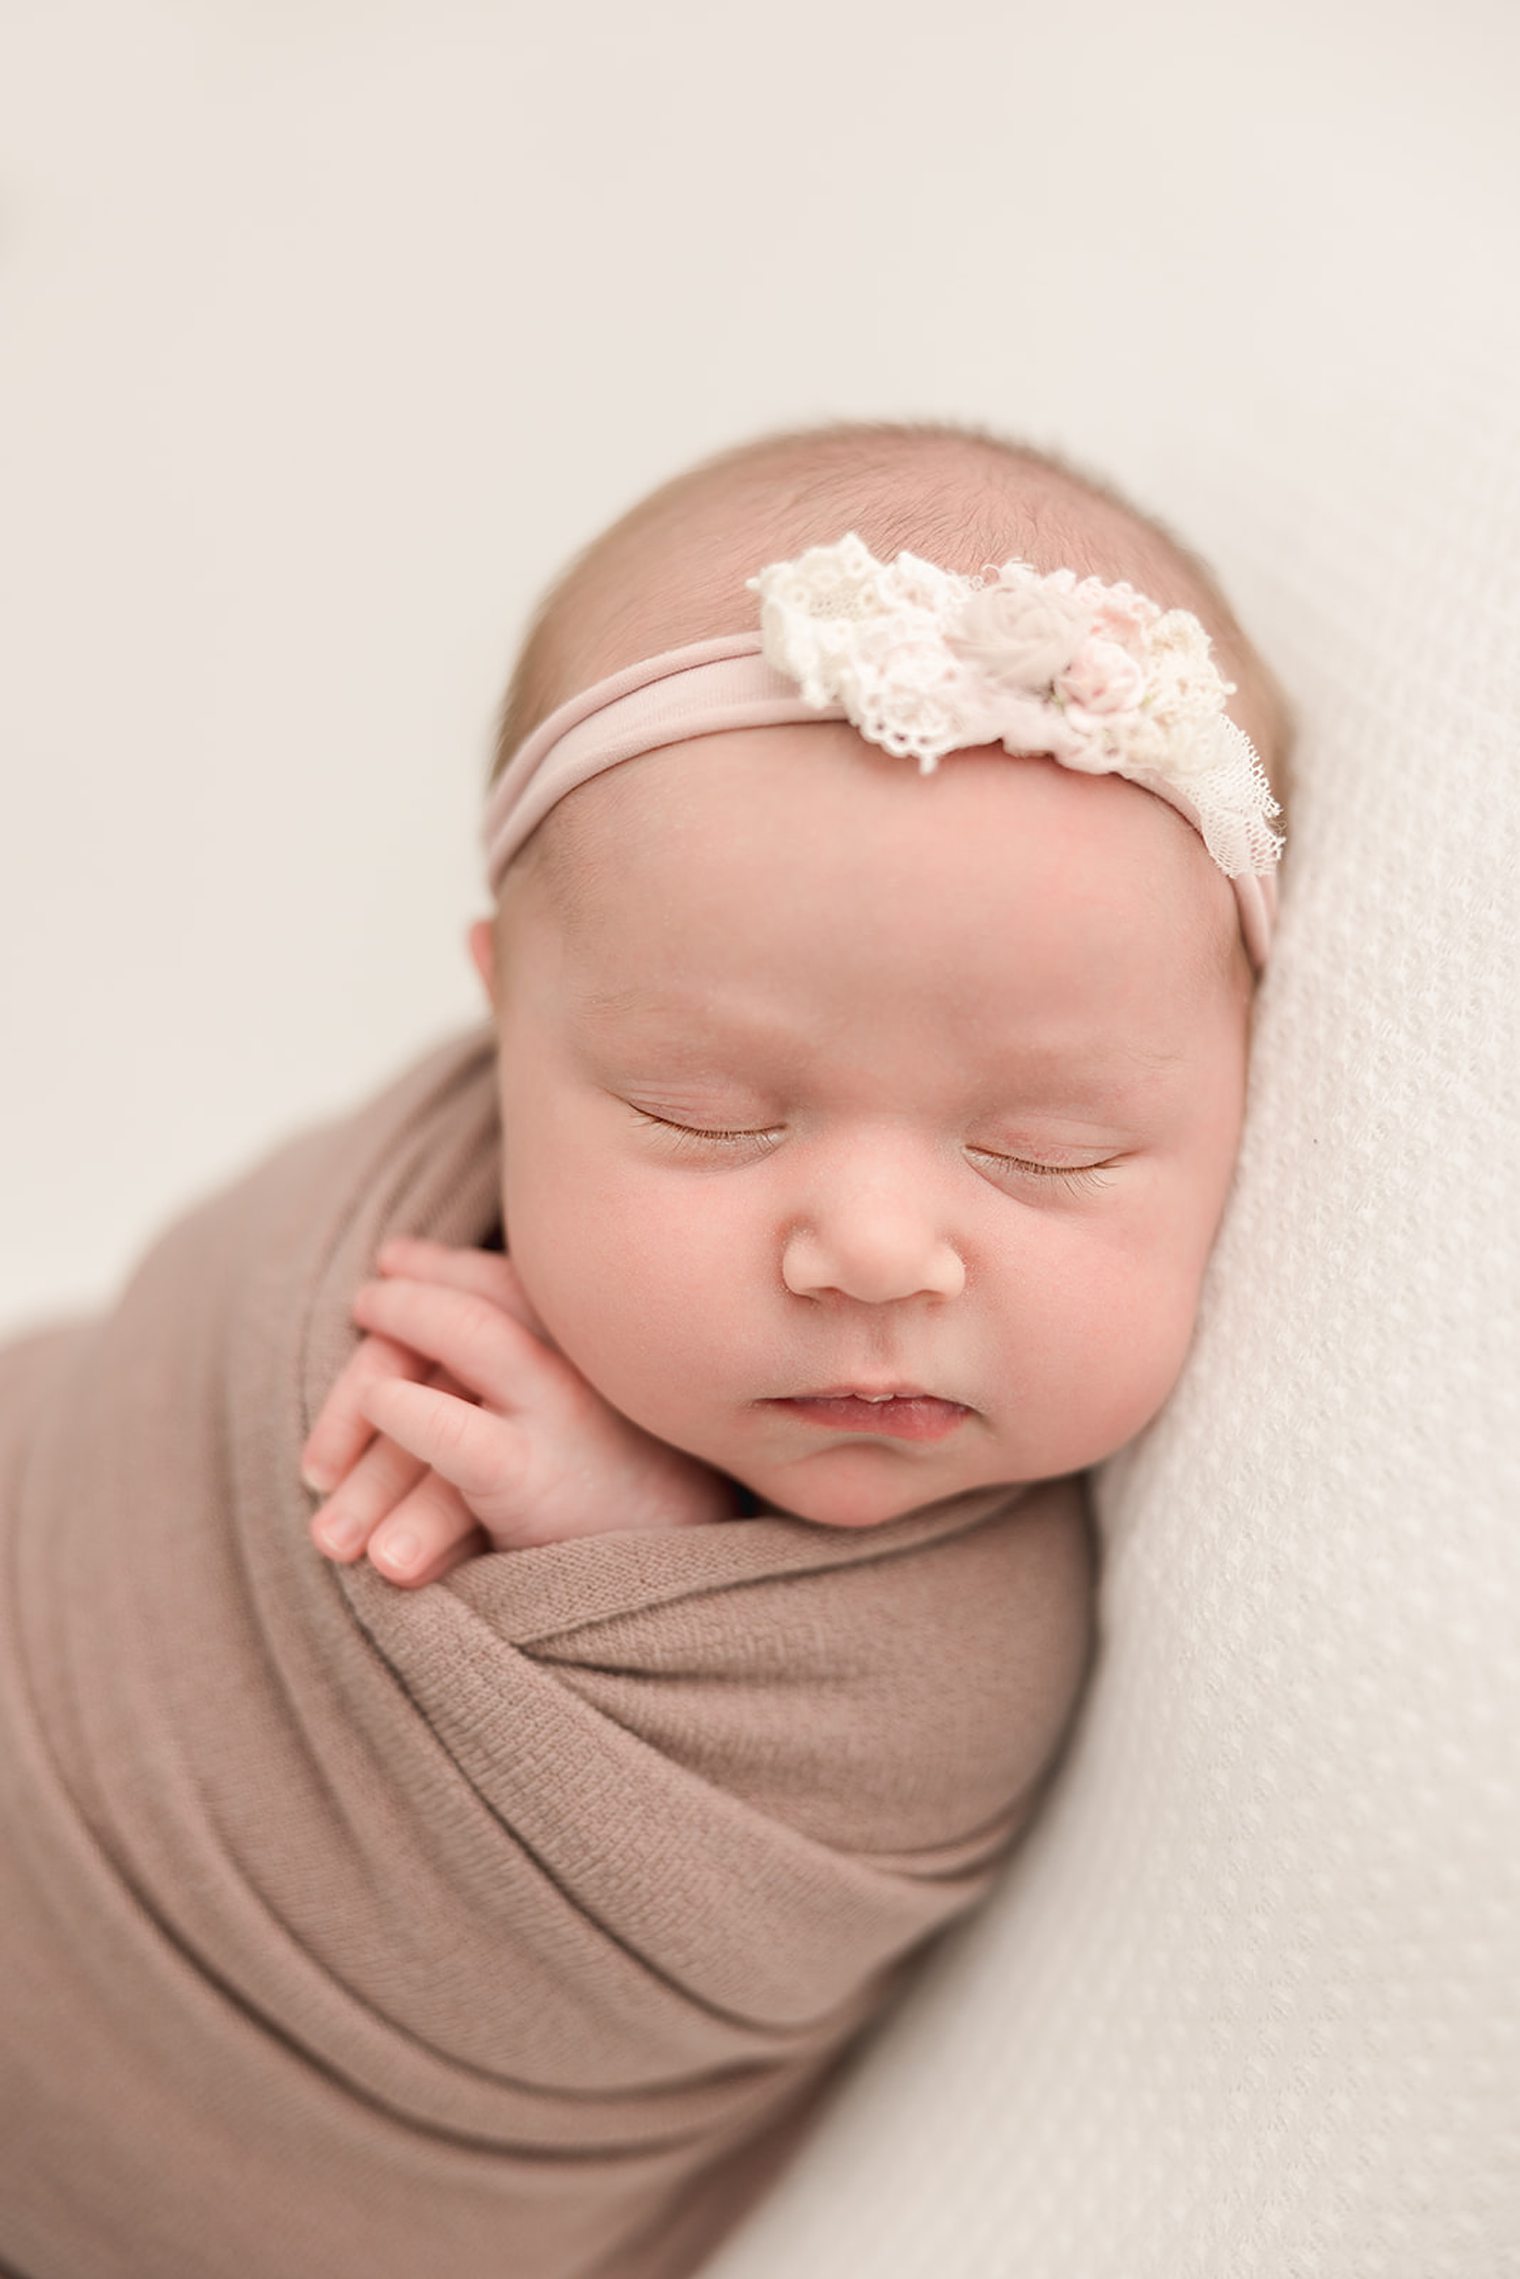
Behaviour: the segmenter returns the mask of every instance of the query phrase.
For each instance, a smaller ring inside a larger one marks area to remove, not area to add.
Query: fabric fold
[[[864,1531],[827,1530],[781,1512],[676,1532],[615,1533],[479,1558],[418,1593],[315,1553],[297,1452],[356,1335],[348,1305],[388,1233],[479,1244],[498,1215],[500,1152],[492,1033],[487,1023],[444,1042],[352,1110],[296,1135],[161,1233],[104,1315],[45,1324],[0,1351],[0,1511],[6,1572],[0,1702],[0,1960],[17,2009],[0,2068],[0,2261],[31,2279],[288,2279],[305,2272],[403,2279],[446,2262],[461,2279],[676,2279],[699,2262],[784,2162],[861,2028],[882,2012],[928,1943],[989,1889],[1055,1765],[1092,1655],[1091,1527],[1078,1480],[974,1492]]]

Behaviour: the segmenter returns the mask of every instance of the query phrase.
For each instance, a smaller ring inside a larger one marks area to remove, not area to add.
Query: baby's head
[[[1080,1471],[1121,1447],[1159,1411],[1180,1374],[1242,1135],[1255,981],[1233,887],[1186,816],[1137,782],[990,745],[952,752],[929,774],[835,718],[738,727],[675,741],[603,769],[559,799],[507,867],[496,915],[470,934],[498,1031],[506,1241],[528,1296],[558,1346],[607,1400],[637,1423],[804,1519],[865,1527],[965,1490]],[[758,625],[755,573],[854,530],[882,562],[904,549],[964,574],[1010,558],[1131,585],[1160,605],[1197,614],[1283,809],[1292,721],[1282,694],[1202,562],[1098,480],[977,428],[863,424],[770,437],[706,461],[645,499],[577,557],[540,604],[505,704],[496,771],[560,703],[639,659]],[[960,1407],[946,1431],[920,1440],[818,1419],[787,1402],[843,1387],[912,1387]]]

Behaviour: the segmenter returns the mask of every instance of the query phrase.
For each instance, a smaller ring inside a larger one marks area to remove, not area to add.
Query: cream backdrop
[[[3,73],[5,602],[0,1331],[106,1297],[157,1226],[301,1123],[351,1102],[479,1007],[463,934],[481,908],[474,826],[493,709],[536,588],[608,516],[694,455],[773,425],[834,416],[966,416],[1059,444],[1120,478],[1209,554],[1293,691],[1306,725],[1280,948],[1261,1009],[1251,1126],[1187,1378],[1163,1421],[1102,1475],[1104,1659],[1061,1788],[991,1908],[936,1956],[771,2199],[717,2257],[714,2279],[1238,2279],[1495,2279],[1520,2272],[1520,1638],[1515,880],[1520,876],[1519,17],[1506,0],[1219,6],[697,6],[540,11],[478,5],[12,0]]]
[[[1184,524],[1290,670],[1314,652],[1303,562],[1326,534],[1297,524],[1277,466],[1292,415],[1347,442],[1418,398],[1409,360],[1512,290],[1514,18],[1505,1],[1135,7],[820,5],[545,8],[407,0],[10,0],[0,54],[4,622],[0,1016],[8,1099],[0,1134],[0,1328],[109,1293],[153,1228],[277,1136],[354,1096],[480,1004],[463,934],[481,908],[473,832],[493,713],[529,601],[554,568],[620,507],[697,454],[773,425],[840,415],[979,417],[1086,455]],[[1260,431],[1259,474],[1237,455],[1223,487],[1208,449],[1246,418]],[[1235,489],[1246,486],[1266,527],[1242,534]]]

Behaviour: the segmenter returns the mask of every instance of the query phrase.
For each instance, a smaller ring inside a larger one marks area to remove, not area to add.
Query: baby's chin
[[[770,1510],[817,1525],[857,1531],[885,1525],[908,1514],[997,1483],[967,1482],[950,1488],[933,1484],[926,1474],[893,1482],[848,1476],[843,1466],[830,1478],[822,1467],[811,1477],[794,1475],[782,1481],[733,1475],[737,1481]]]

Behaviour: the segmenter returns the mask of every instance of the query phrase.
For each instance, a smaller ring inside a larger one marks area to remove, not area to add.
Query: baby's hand
[[[369,1332],[333,1386],[302,1452],[302,1471],[323,1486],[343,1482],[311,1523],[313,1540],[326,1554],[347,1563],[366,1553],[387,1579],[413,1587],[436,1580],[472,1556],[584,1535],[694,1525],[736,1516],[732,1486],[716,1470],[646,1433],[604,1401],[551,1342],[506,1255],[400,1237],[382,1246],[377,1262],[387,1279],[365,1285],[354,1299],[353,1316]]]

